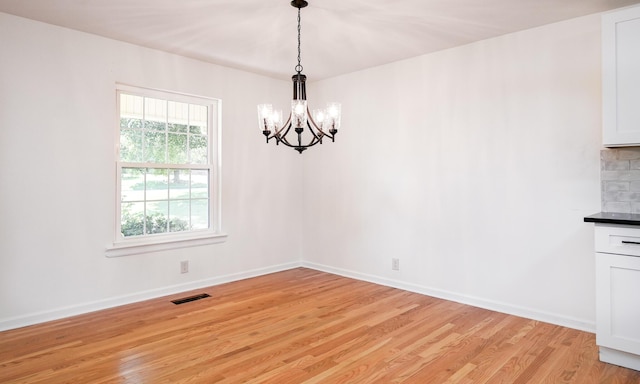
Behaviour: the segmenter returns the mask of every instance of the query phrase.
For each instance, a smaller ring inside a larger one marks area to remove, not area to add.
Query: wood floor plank
[[[567,384],[640,383],[640,372],[599,362],[593,334],[446,301],[418,294],[303,268],[291,270],[171,296],[0,333],[0,383],[91,383],[100,384],[123,383],[332,383],[401,384],[563,383]],[[211,297],[175,306],[170,300],[207,292]]]

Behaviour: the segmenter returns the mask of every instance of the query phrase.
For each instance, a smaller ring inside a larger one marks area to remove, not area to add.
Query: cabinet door
[[[596,343],[601,346],[640,355],[640,257],[619,255],[603,253],[596,253],[596,329]]]
[[[610,147],[617,146],[640,145],[640,7],[637,6],[602,15],[603,71],[603,145]]]

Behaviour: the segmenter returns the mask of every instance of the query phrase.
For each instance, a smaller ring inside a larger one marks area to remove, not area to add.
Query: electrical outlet
[[[392,270],[394,270],[399,271],[399,259],[397,258],[392,258]]]
[[[181,261],[180,264],[180,269],[181,273],[188,273],[189,271],[189,261]]]

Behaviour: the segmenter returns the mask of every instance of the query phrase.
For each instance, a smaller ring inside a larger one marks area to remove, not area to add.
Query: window
[[[219,121],[220,100],[119,85],[117,91],[117,108],[118,112],[116,170],[117,175],[116,238],[113,247],[107,250],[107,256],[115,256],[216,242],[224,236],[220,231]]]

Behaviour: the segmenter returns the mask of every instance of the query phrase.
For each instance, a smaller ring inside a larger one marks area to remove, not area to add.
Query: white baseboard
[[[302,266],[308,268],[329,273],[364,281],[400,289],[429,296],[460,303],[507,314],[562,326],[592,333],[595,333],[595,322],[569,317],[495,301],[467,295],[462,295],[452,292],[381,277],[328,266],[311,262],[303,261]]]
[[[45,322],[115,307],[183,292],[217,285],[296,268],[302,265],[298,262],[294,262],[256,269],[233,274],[224,275],[212,278],[206,279],[149,290],[134,293],[86,303],[30,314],[22,316],[4,319],[0,319],[0,331],[19,328]]]
[[[599,357],[600,361],[628,368],[635,370],[640,371],[640,356],[638,355],[608,348],[599,345]]]
[[[462,295],[451,292],[381,277],[305,261],[283,264],[232,274],[130,294],[87,303],[11,318],[0,320],[0,331],[8,330],[91,312],[110,308],[183,292],[250,278],[300,267],[307,268],[404,290],[495,311],[594,333],[596,323],[588,321],[526,308],[466,295]]]

